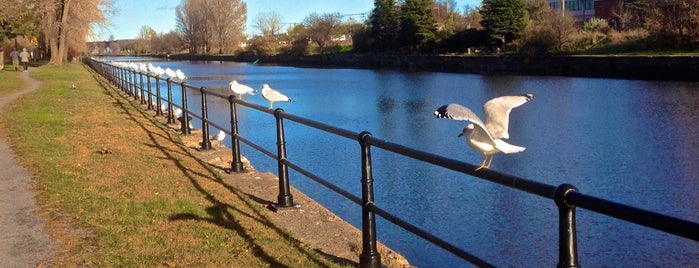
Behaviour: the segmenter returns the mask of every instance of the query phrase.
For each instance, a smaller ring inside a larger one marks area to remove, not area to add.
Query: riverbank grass
[[[164,266],[249,267],[318,267],[337,266],[319,253],[304,247],[284,230],[274,226],[264,214],[263,207],[241,192],[223,183],[218,172],[190,154],[177,133],[161,123],[130,100],[112,89],[82,64],[68,64],[64,66],[44,66],[33,70],[29,75],[42,82],[40,89],[24,96],[0,115],[0,134],[8,138],[20,162],[32,171],[37,200],[49,234],[55,242],[50,265],[58,267],[87,265],[97,267],[131,266],[146,267]],[[22,82],[2,72],[2,88],[14,88]]]

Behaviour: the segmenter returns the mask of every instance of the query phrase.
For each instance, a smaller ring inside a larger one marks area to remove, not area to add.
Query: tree
[[[662,0],[655,3],[647,19],[650,32],[660,40],[669,41],[669,45],[684,47],[694,47],[699,45],[699,0]]]
[[[270,36],[275,37],[280,33],[282,23],[280,14],[276,12],[267,12],[265,13],[260,13],[255,17],[254,22],[255,27],[260,31],[263,36]]]
[[[208,26],[210,27],[213,41],[218,49],[218,53],[222,54],[224,50],[231,51],[233,47],[230,47],[230,44],[237,44],[243,39],[244,26],[246,21],[247,5],[240,0],[205,0],[205,12],[207,15]]]
[[[183,44],[177,32],[172,31],[163,34],[159,34],[151,40],[151,45],[154,50],[154,52],[159,53],[173,53],[178,52],[182,49]]]
[[[432,0],[405,0],[401,8],[399,38],[402,45],[406,47],[411,51],[421,51],[433,44],[437,41],[435,22],[431,8]]]
[[[135,49],[137,53],[144,53],[153,52],[152,49],[152,45],[151,43],[153,39],[157,36],[157,32],[152,28],[148,26],[142,26],[139,32],[139,34],[137,40]]]
[[[483,18],[481,24],[487,32],[491,40],[491,43],[498,46],[508,43],[520,37],[526,25],[524,4],[523,0],[484,0],[480,12]]]
[[[340,26],[341,19],[341,15],[338,13],[328,13],[320,15],[316,13],[312,13],[304,19],[304,23],[306,27],[306,32],[308,37],[314,42],[318,45],[321,54],[323,53],[323,49],[332,41],[332,34],[336,27]]]
[[[391,50],[398,47],[398,34],[400,27],[400,23],[396,4],[396,0],[375,0],[374,8],[370,16],[370,27],[367,35],[367,39],[368,46],[371,51],[381,52]]]
[[[51,57],[49,63],[53,64],[60,65],[67,59],[71,50],[77,52],[86,49],[86,37],[92,33],[93,25],[106,23],[106,19],[105,12],[112,12],[110,0],[37,0],[36,5],[40,20],[39,23],[41,32],[47,42]]]
[[[220,54],[224,51],[231,50],[230,44],[237,44],[243,39],[244,23],[246,19],[247,7],[245,3],[239,0],[184,0],[176,9],[176,27],[182,39],[188,47],[191,53],[209,53],[215,46]]]
[[[4,0],[0,2],[0,43],[7,39],[11,39],[20,36],[36,36],[37,30],[35,26],[36,17],[36,13],[33,7],[21,0]]]

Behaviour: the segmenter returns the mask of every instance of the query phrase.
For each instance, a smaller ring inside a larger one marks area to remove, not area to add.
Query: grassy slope
[[[46,218],[50,234],[58,244],[52,264],[59,267],[86,264],[92,266],[208,266],[239,267],[280,266],[309,267],[334,265],[313,251],[300,247],[286,232],[275,227],[259,212],[263,208],[239,192],[224,185],[215,172],[189,154],[177,135],[101,82],[82,64],[70,64],[62,67],[44,66],[30,74],[43,83],[40,89],[21,98],[21,104],[0,114],[0,124],[22,163],[34,173],[38,201]],[[1,75],[0,89],[21,82]],[[71,90],[72,83],[79,86]]]

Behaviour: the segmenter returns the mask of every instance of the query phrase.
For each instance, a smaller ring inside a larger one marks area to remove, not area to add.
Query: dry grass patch
[[[39,90],[23,97],[19,106],[0,116],[0,126],[9,128],[8,135],[21,162],[33,171],[38,193],[38,200],[46,217],[52,237],[59,242],[51,264],[58,267],[82,265],[101,267],[124,266],[183,266],[262,267],[266,266],[307,267],[338,266],[317,252],[303,247],[286,232],[277,227],[262,213],[263,207],[235,189],[224,184],[216,171],[191,155],[175,133],[121,95],[111,89],[81,64],[69,64],[62,67],[48,66],[39,68],[31,75],[44,83]]]

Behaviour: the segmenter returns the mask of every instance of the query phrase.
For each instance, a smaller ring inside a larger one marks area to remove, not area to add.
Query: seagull
[[[272,109],[273,103],[273,102],[284,101],[289,102],[293,102],[290,98],[283,94],[271,88],[270,88],[268,84],[263,84],[261,92],[262,92],[262,94],[263,98],[270,102],[270,109]]]
[[[168,67],[164,70],[165,74],[171,78],[176,78],[176,74],[175,71],[174,71]]]
[[[179,82],[184,82],[185,79],[187,79],[187,76],[179,69],[178,68],[175,72],[176,77],[181,81]]]
[[[232,91],[235,94],[241,99],[243,94],[249,94],[254,95],[254,90],[250,87],[246,85],[242,84],[240,84],[235,80],[234,80],[229,83]]]
[[[225,139],[226,135],[224,131],[223,130],[219,130],[219,132],[214,136],[211,138],[213,139],[220,143]]]
[[[175,108],[173,112],[173,114],[175,118],[179,118],[182,114],[183,111],[179,108]]]
[[[468,108],[458,104],[450,104],[439,107],[435,112],[435,116],[439,118],[447,118],[457,120],[466,120],[471,122],[461,132],[458,137],[464,136],[467,140],[470,147],[484,154],[484,158],[480,166],[476,170],[484,168],[490,168],[494,154],[498,152],[502,152],[508,154],[522,152],[526,148],[509,144],[501,139],[509,139],[508,128],[510,111],[514,108],[520,106],[533,98],[534,94],[525,94],[514,96],[504,96],[492,99],[484,104],[483,108],[485,115],[485,123],[473,112]]]

